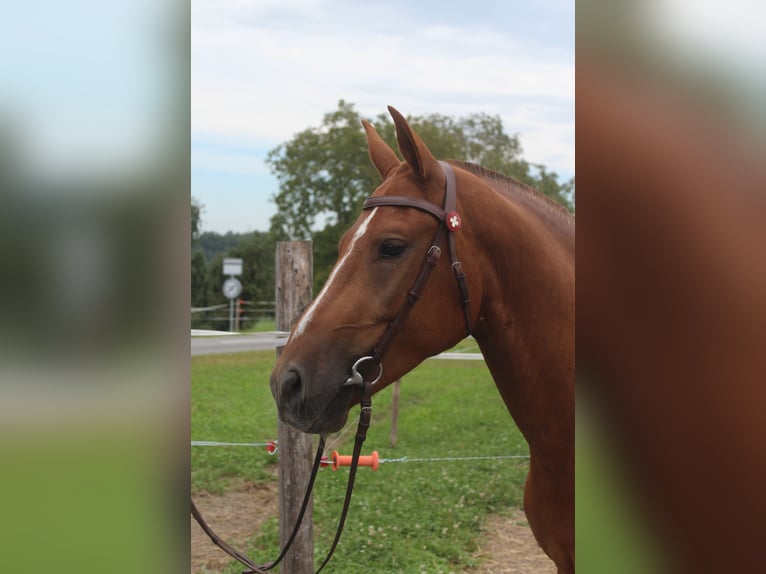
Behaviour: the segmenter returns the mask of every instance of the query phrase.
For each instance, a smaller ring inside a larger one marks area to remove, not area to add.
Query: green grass
[[[377,472],[360,469],[345,532],[328,571],[337,573],[366,572],[463,572],[476,566],[472,556],[482,535],[481,527],[488,515],[520,506],[528,465],[527,460],[509,460],[384,463]],[[382,458],[450,457],[519,454],[528,454],[526,443],[507,412],[483,361],[428,361],[402,379],[397,448],[389,446],[391,393],[388,387],[373,398],[373,423],[364,447],[365,455],[376,449]],[[268,387],[268,374],[275,359],[272,352],[192,358],[192,439],[258,443],[276,436],[276,412]],[[233,476],[253,480],[273,480],[273,464],[277,461],[263,450],[244,447],[196,447],[192,449],[193,487],[223,492]],[[314,531],[316,559],[322,560],[334,534],[346,486],[347,470],[335,472],[325,468],[317,479],[314,507]],[[257,561],[268,561],[277,553],[276,519],[271,521],[248,549]],[[354,429],[344,435],[345,445],[337,450],[349,455]],[[350,424],[355,426],[358,409],[351,413]],[[241,571],[233,565],[230,572]]]
[[[276,330],[276,323],[275,319],[271,318],[259,318],[256,323],[249,328],[241,332],[247,333],[260,332],[268,332]]]
[[[663,573],[668,571],[667,557],[662,555],[660,547],[646,518],[626,482],[625,469],[619,453],[610,442],[594,413],[587,408],[585,399],[578,399],[576,439],[576,508],[588,510],[576,512],[576,548],[579,568],[584,572],[595,574],[607,574],[618,571],[622,574]]]
[[[472,337],[467,337],[457,344],[454,348],[450,349],[450,352],[473,353],[481,353],[477,341]]]
[[[211,440],[225,442],[264,442],[270,439],[276,439],[276,409],[268,384],[269,375],[275,359],[273,351],[197,357],[192,358],[192,399],[191,416],[192,440]],[[273,469],[276,465],[276,458],[260,448],[238,447],[192,447],[192,488],[221,493],[227,488],[229,478],[240,477],[255,481],[273,480]]]
[[[119,574],[178,571],[172,563],[179,547],[177,511],[185,506],[182,491],[168,481],[157,480],[177,471],[169,447],[176,443],[157,437],[157,429],[167,430],[167,424],[152,424],[151,415],[140,417],[145,426],[137,428],[120,413],[109,419],[101,412],[95,415],[88,413],[81,419],[48,417],[35,423],[34,428],[8,425],[10,432],[0,433],[0,490],[2,501],[0,572],[76,574],[107,571]]]

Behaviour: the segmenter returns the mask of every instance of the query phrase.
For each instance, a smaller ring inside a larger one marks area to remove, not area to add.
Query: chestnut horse
[[[574,380],[575,228],[573,216],[557,204],[526,185],[473,164],[452,161],[444,169],[398,111],[390,107],[404,163],[368,123],[364,121],[370,157],[383,181],[371,197],[392,199],[368,201],[364,210],[340,243],[340,256],[324,287],[298,321],[272,373],[270,383],[282,420],[301,431],[324,434],[338,431],[347,420],[349,409],[361,399],[359,390],[349,384],[352,365],[379,345],[424,267],[431,243],[445,226],[453,257],[461,260],[470,301],[462,293],[447,257],[436,265],[408,319],[399,326],[382,363],[366,369],[383,375],[373,388],[374,393],[404,375],[427,358],[452,347],[470,332],[478,343],[503,400],[530,447],[530,467],[524,494],[525,511],[536,539],[561,573],[574,573]],[[453,172],[456,206],[444,222],[437,218],[445,199],[446,171]]]

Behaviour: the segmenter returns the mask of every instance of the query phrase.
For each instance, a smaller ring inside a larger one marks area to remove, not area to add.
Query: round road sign
[[[236,298],[241,293],[242,289],[242,285],[240,281],[236,278],[230,277],[223,282],[223,293],[227,298],[232,299]]]

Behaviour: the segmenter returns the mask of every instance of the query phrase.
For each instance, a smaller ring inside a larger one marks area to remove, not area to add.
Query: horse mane
[[[495,189],[502,194],[508,196],[515,192],[539,206],[549,213],[557,215],[569,222],[574,221],[574,216],[563,206],[538,190],[516,179],[474,163],[457,160],[449,160],[449,163],[465,170],[485,180]]]

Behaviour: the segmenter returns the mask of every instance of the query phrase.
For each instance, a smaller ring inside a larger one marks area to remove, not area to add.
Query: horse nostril
[[[291,369],[284,376],[280,383],[280,394],[284,401],[294,401],[300,397],[302,386],[302,382],[300,376],[297,371]]]

